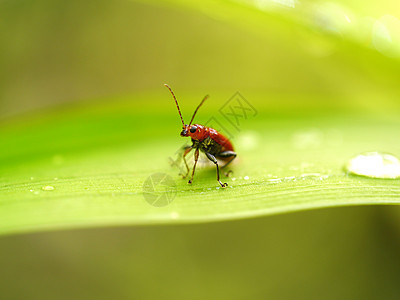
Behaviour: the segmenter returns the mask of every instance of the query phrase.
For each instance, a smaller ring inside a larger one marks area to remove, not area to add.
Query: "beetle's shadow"
[[[208,181],[212,179],[216,181],[217,179],[217,170],[216,165],[205,156],[201,151],[197,164],[193,180],[193,184],[200,180],[206,180]],[[178,155],[175,161],[170,157],[171,165],[174,168],[178,175],[186,174],[186,168],[183,161],[182,156]],[[225,163],[224,161],[218,160],[218,163],[220,167],[220,174],[221,180],[228,178],[232,175],[233,171],[232,168],[228,167],[223,169],[221,168]],[[192,171],[194,164],[194,158],[189,156],[186,160],[189,167],[189,171],[188,175],[181,180],[188,181],[191,177]]]
[[[216,165],[205,157],[200,163],[200,159],[199,159],[195,172],[194,181],[198,178],[212,178],[217,179],[217,170]],[[226,162],[222,161],[218,161],[221,180],[224,178],[229,178],[234,172],[230,165],[225,168],[221,168]],[[193,161],[192,166],[189,164],[190,169],[190,173],[188,174],[191,174],[192,168],[194,163]]]

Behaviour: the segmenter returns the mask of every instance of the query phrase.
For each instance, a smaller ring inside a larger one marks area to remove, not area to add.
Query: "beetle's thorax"
[[[183,137],[190,137],[195,140],[203,140],[209,136],[209,128],[205,126],[198,124],[193,124],[191,125],[185,125],[183,128],[183,129],[180,134]]]

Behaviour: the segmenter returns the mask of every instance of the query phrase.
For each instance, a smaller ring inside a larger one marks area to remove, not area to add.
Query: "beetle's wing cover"
[[[227,138],[216,130],[212,128],[209,128],[209,134],[211,138],[212,139],[216,142],[222,146],[221,152],[222,151],[234,151],[232,143],[230,142],[228,138]]]

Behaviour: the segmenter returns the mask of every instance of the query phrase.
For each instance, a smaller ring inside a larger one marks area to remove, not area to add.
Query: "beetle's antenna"
[[[195,111],[189,124],[189,126],[191,125],[197,112],[202,105],[209,97],[209,95],[206,95],[199,105],[198,106]]]
[[[183,126],[185,127],[185,125],[180,109],[179,105],[175,96],[172,90],[168,85],[169,84],[164,84],[164,86],[168,88],[172,95],[174,99],[179,113]]]

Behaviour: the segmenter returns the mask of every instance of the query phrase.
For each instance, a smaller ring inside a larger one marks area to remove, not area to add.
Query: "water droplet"
[[[32,190],[31,188],[30,192],[34,192],[33,188]]]
[[[235,181],[236,180],[235,176],[233,179],[232,177],[232,181]]]
[[[52,186],[44,186],[41,188],[45,191],[50,191],[54,190],[54,187]]]
[[[280,178],[277,178],[273,179],[267,179],[268,182],[272,182],[277,183],[281,182],[281,179]]]
[[[34,180],[34,177],[30,177],[30,180]]]
[[[34,194],[37,195],[39,194],[39,191],[35,191]]]
[[[383,178],[394,179],[400,177],[400,163],[399,159],[394,156],[390,154],[377,152],[366,152],[368,153],[363,153],[351,158],[345,167],[348,172],[352,174],[374,178]]]
[[[249,178],[249,176],[245,176],[244,179],[244,180],[248,180]]]

